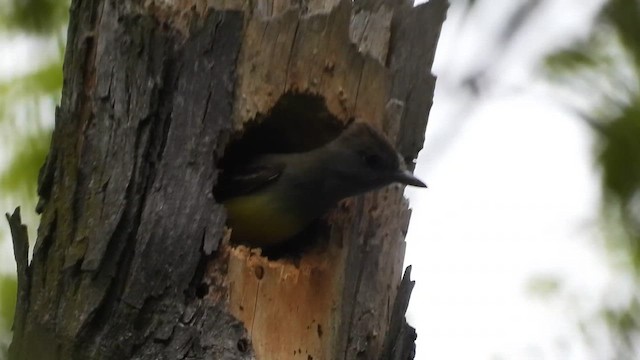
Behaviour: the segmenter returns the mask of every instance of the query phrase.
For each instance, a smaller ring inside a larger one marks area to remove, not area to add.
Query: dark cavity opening
[[[267,114],[260,114],[254,119],[247,123],[243,131],[233,134],[224,156],[219,163],[219,167],[222,171],[219,180],[219,185],[214,190],[214,195],[220,203],[233,196],[228,190],[229,181],[226,176],[236,173],[258,156],[265,154],[282,153],[295,153],[306,152],[322,146],[337,137],[344,129],[347,122],[340,120],[328,110],[323,97],[317,95],[302,93],[285,93],[275,104]],[[318,243],[318,238],[327,238],[319,235],[327,233],[327,226],[325,221],[319,220],[310,225],[307,229],[283,243],[273,247],[263,249],[263,254],[271,259],[276,259],[285,257],[298,258],[306,251]],[[233,245],[234,240],[232,235],[231,240]]]
[[[238,340],[237,345],[237,349],[242,353],[246,353],[249,349],[249,343],[247,339],[243,338],[242,338]]]
[[[209,286],[207,283],[203,282],[197,286],[195,290],[195,294],[197,298],[204,298],[209,292]]]
[[[265,115],[260,114],[246,125],[244,131],[233,135],[230,143],[225,150],[225,155],[221,162],[221,169],[236,165],[262,154],[277,153],[288,153],[305,152],[323,145],[336,137],[344,128],[345,124],[328,111],[323,97],[317,95],[294,93],[286,93],[280,98],[269,112]]]

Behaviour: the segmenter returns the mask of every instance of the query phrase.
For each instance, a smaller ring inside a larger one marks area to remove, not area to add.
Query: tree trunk
[[[274,0],[250,2],[228,0],[144,1],[75,0],[72,4],[64,72],[64,87],[49,155],[39,177],[41,222],[30,265],[27,258],[28,242],[17,211],[10,219],[18,268],[18,298],[10,356],[14,359],[412,359],[415,333],[403,320],[412,287],[408,272],[400,282],[409,214],[402,187],[395,186],[344,201],[304,237],[316,239],[292,256],[261,256],[260,250],[229,245],[223,206],[215,202],[214,187],[223,162],[241,161],[248,153],[272,150],[299,151],[327,141],[352,117],[365,121],[385,132],[407,159],[414,159],[422,144],[435,81],[429,71],[447,5],[446,0],[435,0],[415,8],[406,2],[386,0],[336,0],[291,2]]]

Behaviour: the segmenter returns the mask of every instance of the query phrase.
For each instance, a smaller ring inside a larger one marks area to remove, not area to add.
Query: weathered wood
[[[72,2],[63,91],[49,156],[39,178],[41,222],[30,266],[19,251],[19,300],[11,357],[15,359],[345,359],[405,358],[411,355],[415,332],[403,321],[412,285],[407,276],[400,284],[405,245],[404,239],[410,215],[402,188],[397,185],[344,201],[324,219],[329,233],[311,231],[304,236],[324,239],[296,258],[267,259],[258,250],[229,246],[224,209],[212,195],[226,146],[249,128],[258,129],[256,123],[291,112],[296,117],[282,122],[302,134],[317,134],[317,139],[298,141],[298,147],[323,141],[336,126],[358,118],[386,132],[409,161],[415,158],[421,146],[435,79],[429,72],[447,1],[435,0],[416,8],[401,1],[374,0],[352,1],[225,0],[149,1],[76,0]],[[271,110],[283,97],[312,113],[302,117],[285,103],[276,113]],[[22,240],[14,233],[18,251]],[[20,221],[12,218],[12,230]]]
[[[14,255],[16,263],[17,277],[17,297],[14,323],[12,329],[15,334],[22,334],[24,330],[26,316],[29,305],[29,286],[31,278],[30,270],[28,264],[29,243],[27,227],[22,223],[20,209],[18,206],[12,214],[5,214],[10,228],[13,243]]]
[[[40,178],[43,218],[31,266],[30,299],[29,308],[11,347],[12,357],[18,359],[117,359],[199,358],[234,359],[253,357],[250,346],[238,347],[237,342],[247,342],[244,327],[227,313],[223,304],[205,303],[195,295],[204,268],[203,261],[219,244],[225,219],[224,210],[212,199],[216,154],[221,154],[231,129],[235,61],[240,47],[243,16],[240,12],[212,12],[206,17],[192,19],[188,34],[180,33],[128,2],[98,1],[73,1],[65,66],[65,84],[48,161]],[[203,331],[219,335],[205,338],[199,335]]]
[[[238,95],[234,116],[236,129],[269,110],[280,96],[289,92],[320,94],[325,100],[328,110],[341,121],[358,118],[386,131],[409,161],[414,159],[422,143],[435,80],[429,72],[440,27],[446,11],[446,1],[433,1],[415,9],[404,3],[371,5],[365,2],[356,12],[350,1],[340,1],[333,6],[319,10],[268,8],[267,15],[250,18],[239,62]],[[400,187],[392,186],[378,192],[346,201],[328,217],[332,230],[327,248],[305,255],[297,264],[283,260],[274,262],[245,249],[231,252],[229,270],[230,311],[249,329],[258,358],[368,359],[380,357],[389,325],[401,330],[404,318],[394,318],[394,324],[389,324],[391,309],[399,283],[404,255],[404,237],[410,215]],[[393,340],[405,340],[395,335],[399,330],[394,330]]]
[[[404,105],[402,118],[399,123],[398,138],[396,142],[399,151],[410,159],[415,159],[424,142],[425,131],[416,131],[416,129],[425,129],[430,110],[432,105],[436,79],[430,72],[436,51],[436,44],[440,34],[441,25],[445,19],[448,4],[447,0],[432,0],[427,3],[414,8],[410,3],[405,3],[396,10],[392,23],[392,32],[388,62],[389,70],[394,74],[390,98],[400,100]]]
[[[405,315],[409,304],[410,298],[415,282],[410,279],[411,271],[411,265],[405,269],[403,277],[398,289],[389,322],[389,326],[382,353],[379,359],[413,359],[415,352],[415,344],[416,334],[414,329],[405,322]]]

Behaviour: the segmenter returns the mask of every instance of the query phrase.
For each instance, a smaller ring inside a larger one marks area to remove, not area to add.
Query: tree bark
[[[324,239],[295,258],[267,258],[257,249],[229,245],[223,205],[216,203],[213,191],[228,145],[250,138],[261,139],[244,147],[285,146],[291,151],[327,140],[343,124],[356,117],[384,131],[407,159],[414,159],[422,144],[435,81],[429,71],[447,6],[446,0],[435,0],[414,8],[407,2],[384,0],[283,1],[263,0],[252,2],[228,0],[144,1],[76,0],[72,2],[63,86],[50,152],[39,179],[41,222],[30,265],[27,258],[27,241],[18,212],[9,217],[18,265],[18,299],[10,357],[21,359],[412,359],[415,333],[403,320],[412,287],[408,271],[400,282],[409,212],[402,188],[395,186],[344,201],[324,219],[329,232],[311,231],[304,236]]]

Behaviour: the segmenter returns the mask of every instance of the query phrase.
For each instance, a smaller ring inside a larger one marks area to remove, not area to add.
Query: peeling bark
[[[14,359],[403,359],[412,356],[415,334],[403,320],[412,286],[407,273],[400,283],[406,231],[410,214],[399,185],[345,201],[325,218],[330,230],[324,246],[312,248],[297,260],[269,260],[254,250],[228,245],[224,209],[212,195],[226,146],[251,124],[263,120],[282,95],[309,94],[322,97],[332,120],[344,123],[355,117],[385,131],[407,159],[414,159],[422,143],[436,79],[429,72],[447,1],[435,0],[415,8],[404,2],[301,1],[293,7],[289,1],[269,0],[250,2],[230,0],[165,2],[159,1],[76,0],[72,3],[64,75],[64,87],[49,154],[39,178],[39,211],[42,217],[31,263],[27,263],[28,240],[18,212],[9,217],[18,266],[18,300],[10,356]]]

